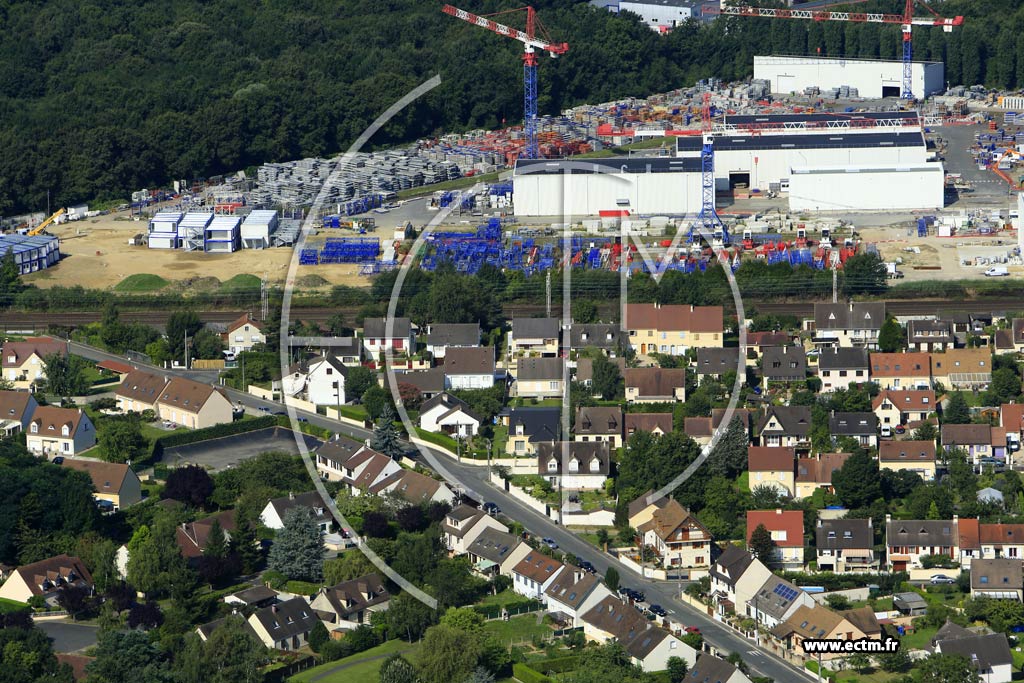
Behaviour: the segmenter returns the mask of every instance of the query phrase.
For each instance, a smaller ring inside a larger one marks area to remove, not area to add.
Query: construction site
[[[173,190],[140,190],[119,211],[81,214],[72,223],[60,212],[4,219],[12,234],[4,236],[29,279],[37,283],[113,287],[130,275],[152,273],[178,283],[198,282],[215,270],[221,279],[253,272],[270,282],[282,282],[293,256],[310,286],[365,285],[367,276],[398,267],[411,258],[427,271],[450,262],[461,272],[473,273],[486,264],[527,274],[563,266],[635,272],[653,267],[635,256],[636,243],[667,248],[653,269],[700,270],[717,261],[735,268],[748,258],[823,269],[838,268],[857,250],[878,251],[896,278],[974,277],[997,264],[1011,274],[1022,273],[1017,229],[1022,172],[1024,97],[972,87],[943,88],[942,63],[914,61],[910,32],[915,24],[957,30],[963,17],[913,16],[913,2],[902,15],[855,15],[809,9],[788,11],[724,5],[720,14],[828,21],[880,21],[904,27],[904,60],[860,60],[772,55],[754,57],[754,79],[726,84],[713,78],[667,93],[569,109],[553,117],[536,111],[541,57],[565,54],[571,47],[547,37],[530,8],[524,8],[527,32],[445,5],[444,13],[522,44],[523,125],[444,135],[387,151],[262,165],[252,178],[241,172],[203,182],[175,181]],[[422,248],[414,251],[407,238],[443,210],[452,212]],[[299,253],[293,254],[304,221],[312,226]]]

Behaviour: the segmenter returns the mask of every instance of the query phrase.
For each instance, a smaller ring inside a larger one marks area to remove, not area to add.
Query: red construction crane
[[[720,8],[709,8],[706,13],[713,14],[774,18],[807,19],[818,21],[843,21],[865,23],[878,23],[901,24],[903,39],[903,83],[901,98],[909,100],[914,100],[912,78],[912,26],[941,26],[945,32],[951,32],[954,26],[962,26],[964,19],[963,15],[950,18],[942,17],[922,0],[907,0],[903,15],[892,14],[837,11],[822,9],[766,8],[750,6],[722,4]],[[925,8],[933,16],[929,17],[913,17],[915,3]],[[851,4],[865,0],[852,0]]]
[[[537,135],[537,59],[536,50],[547,52],[554,58],[567,52],[569,48],[567,43],[554,43],[536,15],[534,8],[529,6],[488,15],[479,16],[447,4],[441,9],[444,13],[493,32],[519,41],[524,44],[524,120],[525,148],[520,157],[534,159],[539,157],[539,149]],[[526,13],[526,30],[522,31],[496,22],[488,18],[505,14]]]

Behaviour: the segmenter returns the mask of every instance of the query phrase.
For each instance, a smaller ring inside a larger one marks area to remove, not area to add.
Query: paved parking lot
[[[299,454],[293,431],[280,427],[266,429],[197,443],[165,450],[162,463],[172,467],[183,466],[189,464],[197,464],[210,468],[215,471],[225,469],[265,452],[275,451]],[[301,434],[306,446],[311,449],[319,445],[320,441],[312,436]]]
[[[56,652],[63,653],[77,652],[96,645],[98,628],[92,625],[80,624],[64,621],[38,621],[35,625],[53,640],[53,647]]]

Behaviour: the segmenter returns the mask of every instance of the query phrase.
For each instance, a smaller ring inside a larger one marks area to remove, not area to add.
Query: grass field
[[[157,291],[166,287],[170,284],[167,280],[157,275],[145,273],[131,275],[123,279],[121,282],[114,286],[114,291],[132,293]]]
[[[27,604],[4,598],[0,598],[0,613],[4,613],[16,611],[27,608]]]
[[[401,640],[392,640],[353,656],[325,664],[305,671],[290,678],[290,683],[307,683],[317,677],[318,683],[337,683],[372,682],[377,680],[380,668],[389,655],[401,652],[408,658],[417,646]]]
[[[238,274],[220,284],[219,290],[225,292],[256,290],[260,289],[261,285],[261,279],[255,275],[247,274]]]
[[[512,603],[521,602],[526,598],[510,589],[495,594],[490,594],[482,598],[476,603],[483,606],[496,605],[504,605]]]
[[[497,640],[503,644],[528,642],[535,636],[547,636],[551,634],[551,628],[542,622],[537,624],[537,614],[527,614],[511,618],[507,621],[498,620],[490,621],[485,624],[485,630],[494,635]]]

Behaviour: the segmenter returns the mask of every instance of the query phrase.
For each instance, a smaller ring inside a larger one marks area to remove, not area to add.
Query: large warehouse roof
[[[757,135],[725,135],[715,137],[714,146],[716,151],[807,149],[835,149],[889,147],[923,147],[925,143],[921,131],[909,132],[859,133],[800,133],[765,136]],[[697,137],[679,137],[677,141],[677,152],[699,152],[702,146],[702,140]]]
[[[533,160],[521,159],[516,162],[515,175],[544,175],[568,173],[573,174],[614,174],[621,173],[634,174],[659,173],[701,172],[700,158],[628,157],[607,157],[609,158],[578,160]]]
[[[904,119],[919,119],[917,111],[892,111],[890,112],[854,112],[850,113],[836,112],[820,112],[808,114],[781,114],[759,115],[728,115],[725,119],[725,124],[740,125],[771,123],[802,123],[838,121]]]

